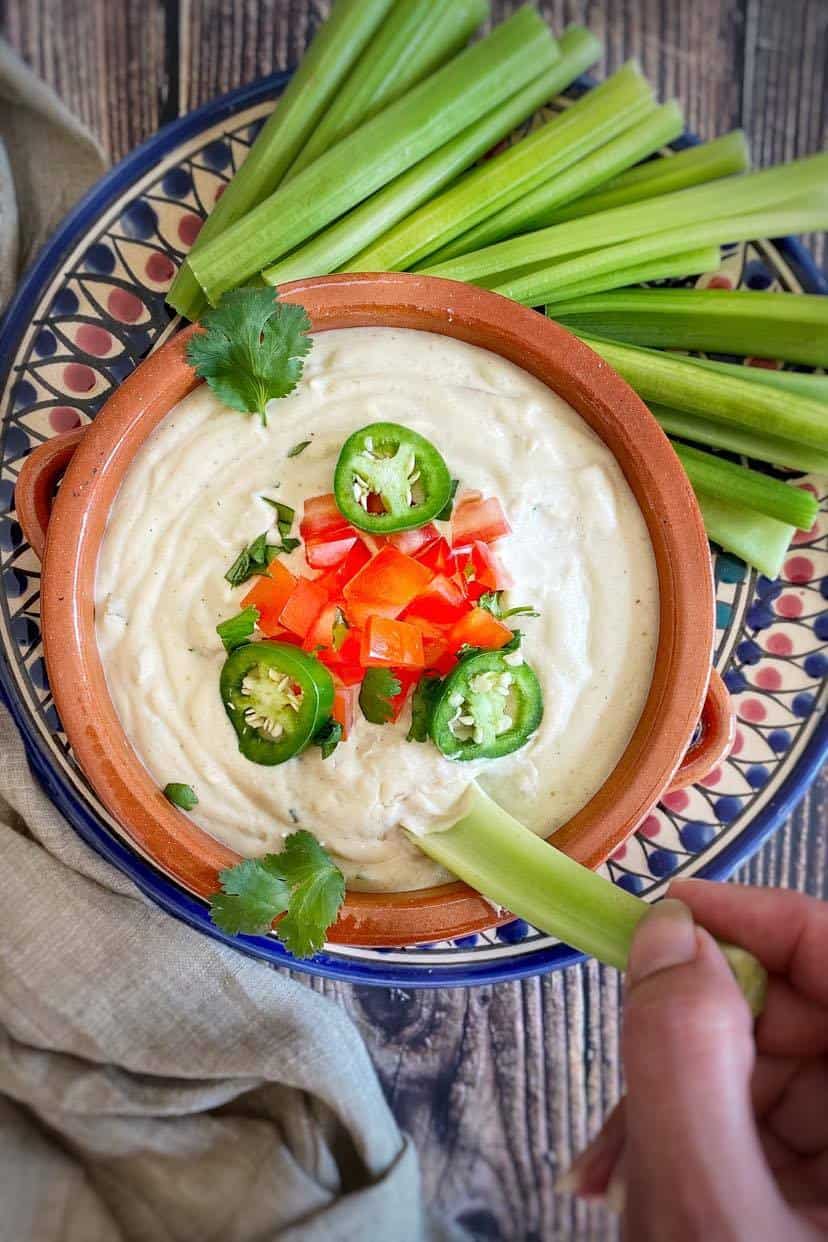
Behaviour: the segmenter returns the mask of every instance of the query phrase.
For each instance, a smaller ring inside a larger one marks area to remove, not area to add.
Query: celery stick
[[[524,7],[484,39],[469,48],[353,132],[221,234],[191,254],[191,269],[211,302],[290,251],[486,114],[548,68],[557,58],[557,46],[538,14]]]
[[[795,528],[738,504],[695,491],[708,537],[727,551],[737,555],[769,578],[776,579],[781,572]]]
[[[682,252],[623,268],[584,281],[563,287],[557,292],[562,302],[566,298],[566,306],[573,299],[611,288],[622,287],[660,279],[678,278],[715,271],[720,266],[720,251],[718,246],[709,246]],[[557,302],[546,307],[547,316],[557,320]]]
[[[425,263],[430,266],[537,227],[535,219],[553,206],[567,201],[604,182],[614,173],[652,154],[684,131],[684,117],[677,101],[670,101],[646,115],[619,135],[567,170],[546,180],[540,185],[428,256]]]
[[[191,256],[273,192],[359,56],[390,9],[393,0],[336,0],[329,17],[319,28],[302,61],[240,167],[215,204],[190,252]],[[196,318],[205,305],[203,294],[186,261],[168,292],[167,301],[175,310],[191,319]]]
[[[364,202],[307,243],[264,271],[261,275],[267,283],[278,284],[301,277],[326,274],[339,268],[347,268],[351,259],[408,214],[443,188],[585,70],[600,54],[600,46],[589,32],[574,27],[564,33],[559,44],[561,56],[551,67],[502,104]]]
[[[490,900],[577,949],[621,970],[625,969],[635,929],[647,911],[648,904],[576,862],[525,827],[494,802],[478,785],[472,786],[470,810],[452,828],[420,835],[408,834],[412,843]],[[763,967],[745,950],[721,945],[755,1015],[762,1010],[767,979]]]
[[[683,466],[693,487],[712,497],[731,501],[803,530],[810,530],[817,516],[819,506],[814,496],[810,493],[764,474],[686,445],[674,443],[673,447]]]
[[[761,366],[748,366],[692,356],[688,359],[702,368],[748,380],[828,403],[828,375],[793,371],[778,370]]]
[[[828,366],[828,297],[744,290],[694,289],[651,289],[608,292],[565,304],[557,298],[555,318],[564,324],[597,335],[647,347],[669,347],[768,357],[815,366]],[[824,220],[828,226],[828,204]]]
[[[477,168],[459,182],[406,219],[359,258],[359,267],[351,265],[352,270],[403,270],[554,175],[572,165],[623,130],[653,106],[650,88],[634,61],[629,63],[598,87],[514,145]]]
[[[457,53],[488,14],[488,0],[404,0],[395,5],[364,52],[334,101],[285,175],[285,183],[335,144]]]
[[[695,366],[688,360],[674,355],[662,354],[579,334],[583,340],[625,379],[644,400],[713,420],[804,443],[828,451],[828,424],[823,406],[817,402],[736,378],[718,375]]]
[[[652,413],[664,430],[671,436],[707,446],[725,449],[753,459],[803,472],[828,474],[828,453],[776,436],[765,434],[753,428],[746,429],[735,424],[720,422],[648,402]]]
[[[533,266],[527,272],[505,273],[503,281],[487,285],[503,295],[530,306],[557,301],[559,288],[612,272],[615,268],[657,259],[674,252],[677,243],[689,248],[821,230],[828,227],[828,198],[819,199],[815,194],[811,200],[791,201],[755,214],[728,217],[686,227],[679,232],[672,228],[659,234],[650,233],[604,249],[595,249],[563,262],[553,262],[551,266]],[[649,294],[656,291],[631,291]]]
[[[632,239],[697,225],[700,220],[709,222],[750,212],[753,216],[799,196],[822,190],[828,175],[828,152],[772,168],[728,178],[668,194],[543,229],[487,247],[442,264],[428,265],[424,270],[431,274],[475,283],[479,278],[546,263],[561,257],[612,245]],[[678,239],[683,248],[709,242],[691,242],[683,232]]]
[[[750,156],[743,130],[735,130],[717,139],[648,161],[619,175],[594,192],[544,214],[538,213],[529,227],[539,228],[573,219],[579,219],[591,214],[744,172],[750,167]]]

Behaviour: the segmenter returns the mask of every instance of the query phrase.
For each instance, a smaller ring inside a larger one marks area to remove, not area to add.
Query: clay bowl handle
[[[38,558],[42,561],[46,542],[47,529],[58,484],[82,438],[86,428],[82,427],[54,437],[33,450],[25,460],[15,487],[15,501],[17,517],[27,541]]]
[[[684,788],[704,778],[727,756],[733,744],[735,733],[735,719],[733,706],[728,690],[718,672],[714,668],[711,672],[709,687],[699,722],[699,736],[692,742],[672,780],[669,792]]]

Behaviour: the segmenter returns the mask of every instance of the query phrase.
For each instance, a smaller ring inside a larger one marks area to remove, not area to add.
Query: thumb
[[[627,1088],[624,1176],[626,1182],[625,1237],[637,1240],[747,1237],[759,1239],[785,1237],[779,1227],[785,1210],[762,1155],[748,1090],[754,1057],[751,1015],[726,962],[711,936],[695,926],[689,908],[670,898],[657,904],[643,919],[635,935],[629,960],[623,1036],[623,1051]]]

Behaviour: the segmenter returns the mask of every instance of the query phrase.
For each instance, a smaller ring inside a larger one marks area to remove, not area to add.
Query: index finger
[[[822,1005],[828,1005],[828,978],[824,966],[825,953],[828,942],[828,904],[803,894],[786,890],[694,880],[679,880],[670,885],[669,893],[689,906],[696,921],[718,938],[730,941],[752,952],[770,972],[783,975],[803,994]]]

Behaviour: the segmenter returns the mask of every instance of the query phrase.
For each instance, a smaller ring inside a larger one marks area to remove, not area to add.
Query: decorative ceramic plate
[[[171,323],[163,297],[178,264],[197,234],[201,221],[246,152],[288,77],[282,73],[240,89],[169,125],[112,170],[73,211],[38,258],[3,321],[0,339],[0,553],[3,568],[0,586],[0,686],[27,745],[31,761],[51,797],[84,839],[128,875],[158,904],[202,931],[228,941],[210,922],[206,904],[173,881],[135,849],[97,800],[71,755],[50,695],[40,641],[38,563],[15,520],[14,486],[23,458],[39,442],[91,420],[111,392],[155,344]],[[669,795],[604,867],[610,879],[633,893],[654,899],[676,873],[723,877],[756,850],[801,797],[828,751],[828,725],[824,713],[828,680],[828,514],[823,512],[812,532],[798,535],[779,580],[770,582],[730,555],[717,555],[717,663],[734,697],[739,722],[733,754],[699,786]],[[507,979],[574,963],[579,955],[517,919],[493,932],[446,943],[387,951],[333,946],[300,967],[314,973],[353,981],[411,986],[455,985]],[[721,271],[691,284],[827,292],[828,286],[798,242],[784,241],[727,247]],[[239,937],[228,942],[276,965],[295,965],[274,937]],[[807,480],[828,510],[828,481]]]

